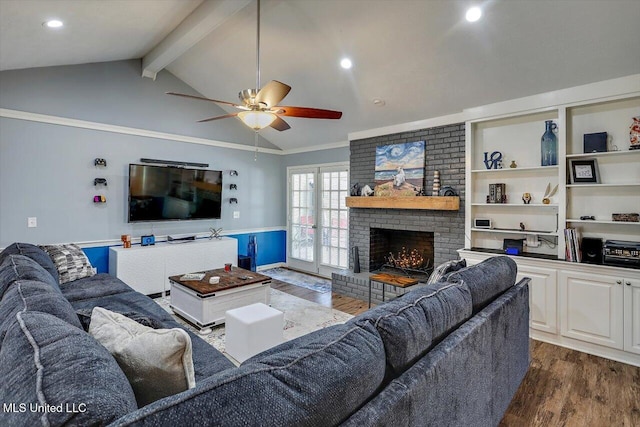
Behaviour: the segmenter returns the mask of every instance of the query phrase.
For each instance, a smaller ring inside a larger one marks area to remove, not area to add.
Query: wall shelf
[[[558,236],[558,232],[544,231],[527,230],[513,229],[499,229],[493,228],[489,229],[479,228],[471,228],[471,231],[476,232],[486,232],[493,233],[512,234],[532,235],[545,236]]]
[[[473,173],[500,173],[507,172],[542,171],[554,171],[554,173],[557,173],[558,168],[557,164],[553,166],[546,166],[524,167],[511,168],[495,169],[478,169],[470,171]]]
[[[584,220],[568,218],[565,222],[572,223],[595,224],[607,224],[631,226],[640,226],[640,222],[615,221],[607,220]]]
[[[515,207],[519,208],[524,207],[524,208],[528,207],[539,208],[558,208],[558,204],[552,204],[532,203],[528,204],[520,203],[521,204],[513,203],[472,203],[472,206],[477,206],[498,207],[496,206],[503,207]]]
[[[373,196],[369,197],[359,196],[346,197],[346,206],[352,208],[370,208],[393,209],[407,209],[430,210],[442,210],[455,211],[459,210],[460,199],[456,196],[427,196],[405,197],[381,197]]]
[[[569,184],[565,187],[569,188],[590,187],[633,187],[640,186],[640,183],[613,183],[609,184],[603,183],[595,183],[593,184]]]
[[[629,155],[640,154],[640,150],[622,150],[618,151],[590,153],[567,154],[565,158],[588,158],[595,157],[602,158],[623,155],[621,156]]]

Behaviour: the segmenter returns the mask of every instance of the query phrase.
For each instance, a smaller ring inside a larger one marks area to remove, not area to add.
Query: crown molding
[[[123,134],[188,143],[213,146],[223,148],[247,151],[255,151],[256,147],[228,142],[169,133],[155,131],[147,129],[128,127],[82,120],[30,112],[2,108],[0,111],[0,117],[44,123],[100,131]],[[258,147],[257,152],[280,155],[286,154],[282,151],[278,150]]]

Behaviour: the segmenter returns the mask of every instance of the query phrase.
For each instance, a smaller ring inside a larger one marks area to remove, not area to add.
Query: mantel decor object
[[[556,136],[554,132],[557,128],[557,124],[556,124],[551,120],[547,120],[545,123],[545,131],[541,139],[541,166],[548,166],[557,165],[557,140]]]

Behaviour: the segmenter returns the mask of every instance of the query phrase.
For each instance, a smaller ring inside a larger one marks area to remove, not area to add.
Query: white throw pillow
[[[190,337],[187,332],[179,328],[169,329],[154,329],[143,325],[125,316],[100,307],[95,307],[92,312],[89,333],[113,355],[130,382],[140,408],[154,401],[195,387],[195,379],[192,355],[192,345]]]

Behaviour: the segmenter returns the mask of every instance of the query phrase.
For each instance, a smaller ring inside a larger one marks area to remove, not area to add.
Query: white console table
[[[137,291],[147,295],[160,293],[164,293],[170,288],[168,276],[221,268],[227,263],[237,266],[237,239],[224,237],[220,239],[200,239],[184,243],[159,243],[149,246],[134,246],[125,249],[121,246],[111,247],[109,251],[109,274],[118,278]]]

